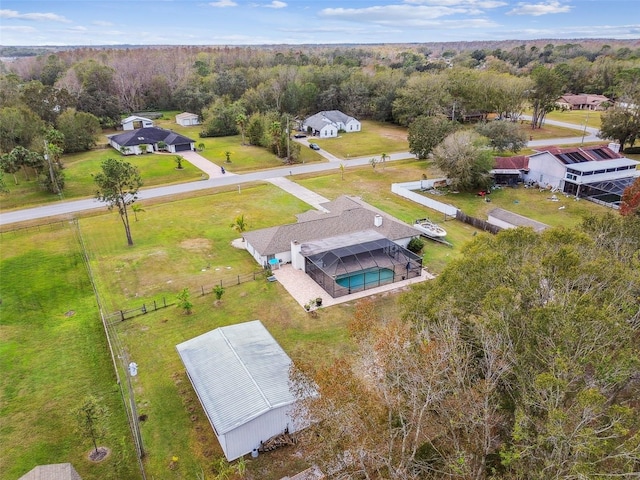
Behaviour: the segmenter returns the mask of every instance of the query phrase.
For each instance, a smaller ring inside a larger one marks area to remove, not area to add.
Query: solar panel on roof
[[[558,154],[557,157],[558,157],[566,164],[571,164],[576,163],[575,161],[566,154]]]

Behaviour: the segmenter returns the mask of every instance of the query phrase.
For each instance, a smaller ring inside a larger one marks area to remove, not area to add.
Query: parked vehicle
[[[296,133],[295,135],[294,133],[294,138],[305,138],[308,136],[304,133]]]
[[[320,147],[315,143],[310,143],[309,146],[311,149],[316,150],[320,150]]]

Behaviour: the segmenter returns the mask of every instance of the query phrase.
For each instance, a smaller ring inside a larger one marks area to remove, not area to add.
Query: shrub
[[[418,253],[422,250],[425,244],[419,237],[413,237],[407,246],[407,249],[412,252],[417,254]]]

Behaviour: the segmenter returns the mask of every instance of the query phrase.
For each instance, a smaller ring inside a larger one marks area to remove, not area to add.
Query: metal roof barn
[[[296,424],[290,416],[296,399],[290,388],[289,371],[292,361],[259,320],[238,324],[219,328],[179,344],[176,348],[185,366],[191,382],[219,441],[227,460],[231,461],[259,448],[261,442],[287,430],[292,433],[304,426]]]

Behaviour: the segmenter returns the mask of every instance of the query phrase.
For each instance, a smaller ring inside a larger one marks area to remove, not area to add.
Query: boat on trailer
[[[439,225],[426,218],[422,219],[415,220],[414,227],[421,231],[423,235],[430,237],[437,238],[445,237],[447,233],[446,230]]]

